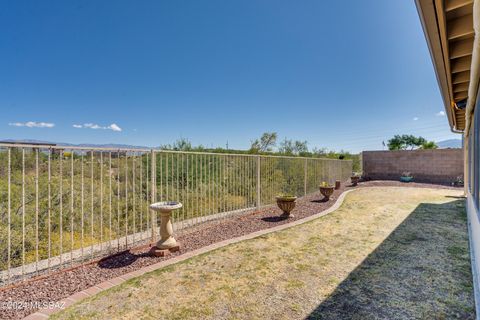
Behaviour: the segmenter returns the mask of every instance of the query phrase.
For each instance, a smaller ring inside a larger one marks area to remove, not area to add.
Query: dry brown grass
[[[129,281],[71,307],[53,318],[60,319],[297,319],[306,317],[324,319],[401,319],[424,318],[449,319],[453,318],[474,319],[474,307],[464,201],[455,197],[460,195],[459,191],[446,190],[401,188],[368,188],[350,193],[341,208],[326,216],[302,225],[223,248]]]

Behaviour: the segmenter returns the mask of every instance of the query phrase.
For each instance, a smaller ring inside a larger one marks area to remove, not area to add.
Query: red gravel
[[[187,230],[175,238],[181,243],[181,251],[166,257],[153,257],[148,254],[148,248],[139,248],[104,259],[97,263],[84,266],[76,269],[63,271],[53,274],[46,278],[30,281],[8,289],[0,291],[0,319],[20,319],[37,310],[34,304],[53,302],[60,300],[80,291],[105,281],[172,257],[218,242],[300,219],[325,210],[334,204],[339,195],[345,190],[354,188],[349,186],[341,188],[335,191],[329,202],[321,201],[322,196],[318,193],[298,199],[296,208],[292,212],[294,218],[284,219],[279,218],[281,211],[274,205],[223,220],[205,223]],[[360,183],[358,187],[367,186],[403,186],[437,188],[452,188],[447,186],[429,184],[411,183],[407,184],[394,181],[371,181]],[[2,304],[9,301],[25,304],[19,309],[14,309]]]

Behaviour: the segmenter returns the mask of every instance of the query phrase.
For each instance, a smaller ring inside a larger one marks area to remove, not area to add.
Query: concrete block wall
[[[420,182],[449,184],[455,180],[457,176],[463,176],[463,168],[464,166],[462,149],[434,149],[432,150],[409,150],[387,151],[365,151],[362,153],[363,175],[365,178],[375,180],[398,180],[402,173],[406,171],[411,172],[416,182]]]

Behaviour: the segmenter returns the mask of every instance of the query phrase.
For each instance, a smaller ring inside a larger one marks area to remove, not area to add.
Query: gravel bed
[[[455,187],[450,185],[446,185],[426,183],[420,183],[414,182],[404,183],[399,181],[389,180],[378,180],[376,181],[370,181],[361,183],[359,186],[387,186],[410,187],[427,188],[438,189],[452,189],[456,190],[464,188],[462,187]]]
[[[87,265],[71,270],[67,270],[52,274],[48,277],[27,282],[0,292],[0,319],[20,319],[37,310],[34,304],[54,302],[60,300],[80,291],[105,281],[139,269],[144,267],[211,244],[250,233],[256,231],[266,229],[310,216],[325,210],[333,205],[340,194],[347,190],[355,187],[341,185],[341,189],[335,191],[330,201],[323,201],[321,195],[317,193],[298,199],[296,208],[292,212],[294,218],[284,219],[278,218],[282,211],[274,205],[248,212],[243,215],[206,223],[189,229],[176,237],[181,245],[181,250],[166,257],[151,257],[148,252],[149,248],[137,248],[121,254],[106,258],[97,263]],[[360,183],[358,187],[367,186],[401,186],[439,188],[452,188],[452,187],[428,184],[412,183],[407,184],[394,181],[371,181]],[[11,301],[22,304],[23,308],[11,309],[2,304]]]

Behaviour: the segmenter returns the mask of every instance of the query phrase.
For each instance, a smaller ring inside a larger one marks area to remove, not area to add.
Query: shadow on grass
[[[306,319],[475,319],[473,288],[468,245],[467,223],[464,205],[465,200],[455,200],[442,204],[425,203],[420,205],[355,269],[348,276]]]

